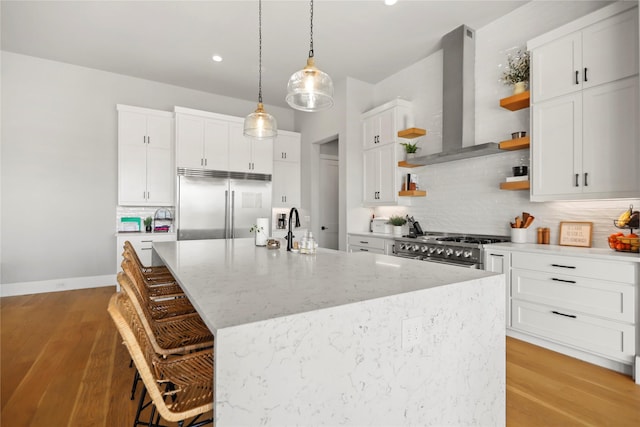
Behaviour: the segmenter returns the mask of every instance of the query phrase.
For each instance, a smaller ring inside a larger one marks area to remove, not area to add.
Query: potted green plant
[[[406,158],[409,159],[415,157],[416,154],[419,149],[417,145],[417,141],[413,143],[409,142],[400,142],[400,143],[404,148],[406,154]]]
[[[519,51],[514,55],[509,54],[507,58],[507,66],[504,71],[502,80],[505,84],[513,86],[513,94],[521,93],[525,91],[529,80],[530,62],[530,55],[528,51],[517,50]]]
[[[144,219],[145,231],[147,232],[151,232],[152,230],[152,224],[153,220],[151,216],[149,216]]]
[[[406,224],[407,220],[403,216],[397,215],[393,215],[389,217],[388,223],[392,225],[393,227],[393,234],[396,236],[402,236],[402,227]]]

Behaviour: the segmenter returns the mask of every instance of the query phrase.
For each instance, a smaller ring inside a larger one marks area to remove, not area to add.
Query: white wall
[[[606,235],[616,230],[611,222],[631,204],[640,207],[640,200],[530,203],[528,191],[502,191],[498,184],[511,174],[511,166],[529,164],[529,149],[423,167],[404,171],[419,175],[420,186],[428,192],[427,198],[411,198],[409,207],[386,207],[373,210],[377,216],[387,216],[394,213],[407,213],[414,216],[426,230],[505,235],[509,233],[509,222],[526,210],[537,217],[529,239],[534,240],[535,227],[544,226],[552,228],[552,241],[557,241],[557,229],[560,221],[594,221],[593,246],[606,247]],[[476,30],[476,143],[493,142],[509,139],[512,131],[529,130],[529,109],[513,112],[499,107],[499,99],[509,95],[511,89],[499,81],[507,54],[525,46],[527,40],[549,31],[601,7],[609,2],[530,2],[482,28]],[[421,155],[440,152],[442,147],[442,51],[428,57],[375,85],[374,92],[375,106],[397,97],[408,99],[413,102],[417,126],[427,129],[427,136],[420,139]],[[348,231],[366,231],[368,224],[366,218],[362,217]]]
[[[117,199],[117,118],[115,105],[119,103],[170,111],[176,105],[243,117],[255,109],[255,103],[101,71],[2,51],[1,182],[2,186],[1,241],[2,267],[0,283],[5,284],[60,279],[62,289],[66,278],[113,275],[116,255],[115,222]],[[275,116],[281,129],[293,130],[294,116],[291,110],[267,106],[268,111]]]

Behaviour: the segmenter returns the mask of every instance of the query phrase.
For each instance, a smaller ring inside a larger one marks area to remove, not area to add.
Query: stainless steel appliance
[[[251,237],[250,229],[259,217],[271,218],[271,175],[241,173],[235,172],[178,168],[177,239],[182,240],[213,239]]]
[[[421,236],[396,238],[394,244],[394,252],[396,256],[431,262],[435,262],[460,266],[469,268],[484,269],[484,250],[483,245],[492,243],[507,242],[511,240],[506,236],[457,234],[449,233],[426,232]]]

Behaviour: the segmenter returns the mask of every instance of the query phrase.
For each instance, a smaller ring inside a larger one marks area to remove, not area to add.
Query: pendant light
[[[243,135],[257,139],[269,139],[277,136],[277,123],[275,118],[264,110],[262,99],[262,12],[261,0],[259,0],[259,88],[257,109],[246,117],[244,123],[244,128]]]
[[[288,83],[286,101],[292,108],[303,111],[312,112],[323,110],[329,108],[333,105],[333,84],[329,75],[316,68],[314,64],[313,33],[313,0],[310,1],[310,48],[306,66],[292,75]]]

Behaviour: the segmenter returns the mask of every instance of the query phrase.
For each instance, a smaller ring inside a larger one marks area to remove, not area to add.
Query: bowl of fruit
[[[620,252],[629,252],[640,253],[640,239],[636,233],[630,233],[626,235],[620,232],[617,233],[614,233],[609,236],[608,241],[610,248]]]

